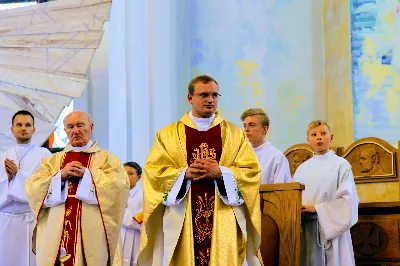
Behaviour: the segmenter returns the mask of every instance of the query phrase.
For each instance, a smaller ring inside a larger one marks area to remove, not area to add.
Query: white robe
[[[293,182],[300,182],[305,184],[305,189],[302,194],[303,195],[302,204],[308,206],[315,206],[317,213],[317,221],[315,216],[302,217],[301,249],[301,265],[308,266],[318,266],[322,265],[335,266],[348,266],[355,265],[354,255],[350,231],[350,228],[358,221],[358,205],[359,201],[350,164],[345,159],[338,156],[332,151],[330,151],[324,155],[315,156],[299,166],[294,175]]]
[[[258,158],[261,169],[261,179],[260,184],[267,184],[282,183],[291,182],[291,176],[289,164],[287,159],[283,153],[272,145],[271,143],[267,141],[258,147],[253,148]]]
[[[0,265],[31,266],[36,265],[35,260],[35,256],[32,251],[32,233],[34,218],[31,212],[24,189],[24,185],[25,181],[40,164],[43,158],[52,154],[46,149],[30,143],[31,144],[19,144],[0,154]],[[7,174],[5,170],[4,163],[6,158],[14,161],[20,168],[14,178],[9,183]]]
[[[143,186],[141,178],[136,184],[136,186],[129,191],[129,196],[126,210],[124,216],[121,230],[121,234],[123,250],[123,266],[132,266],[137,264],[137,254],[140,242],[141,224],[138,224],[132,217],[139,213],[143,210]]]

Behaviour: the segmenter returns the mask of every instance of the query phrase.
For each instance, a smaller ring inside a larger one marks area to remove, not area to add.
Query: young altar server
[[[21,110],[13,115],[11,131],[16,140],[16,145],[0,154],[0,265],[16,265],[31,266],[36,265],[35,260],[35,256],[32,251],[32,233],[34,218],[29,207],[26,194],[24,190],[24,185],[25,181],[40,164],[42,158],[51,154],[48,150],[31,143],[31,139],[35,131],[33,115],[29,111]]]
[[[265,137],[268,131],[270,124],[270,120],[266,112],[259,108],[254,108],[244,111],[241,117],[246,135],[254,150],[260,163],[261,171],[261,179],[260,184],[267,184],[291,182],[291,176],[289,164],[287,159],[283,153],[272,145],[270,141],[265,141]]]
[[[137,254],[140,242],[140,237],[141,227],[143,220],[143,188],[141,176],[142,172],[142,168],[135,162],[126,162],[124,166],[129,178],[130,184],[130,188],[128,202],[123,221],[121,233],[123,246],[123,266],[137,266]]]
[[[355,265],[350,229],[358,221],[358,205],[359,201],[350,164],[345,159],[338,156],[329,148],[333,137],[329,126],[326,122],[319,120],[315,120],[310,123],[308,127],[307,134],[308,141],[314,151],[314,156],[299,166],[296,171],[293,178],[293,182],[300,182],[305,184],[305,190],[303,191],[302,206],[303,215],[302,220],[301,245],[301,261],[300,265],[305,266],[346,266]]]

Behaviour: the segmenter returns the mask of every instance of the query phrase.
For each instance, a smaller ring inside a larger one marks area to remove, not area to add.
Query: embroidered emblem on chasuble
[[[193,221],[194,245],[194,250],[196,265],[208,265],[210,257],[211,243],[213,224],[213,219],[215,195],[215,185],[214,180],[204,179],[203,180],[191,182],[192,219]],[[185,126],[186,143],[188,166],[195,160],[208,158],[219,162],[222,151],[221,127],[218,125],[206,131],[201,131]]]
[[[63,231],[60,243],[59,256],[59,261],[55,265],[71,266],[75,265],[75,260],[76,250],[78,238],[78,233],[80,229],[82,205],[82,201],[76,198],[76,194],[80,178],[70,178],[68,186],[68,196],[65,203],[65,211],[64,218]],[[91,153],[71,152],[67,152],[61,165],[61,171],[69,162],[76,161],[80,162],[84,167],[89,168]]]

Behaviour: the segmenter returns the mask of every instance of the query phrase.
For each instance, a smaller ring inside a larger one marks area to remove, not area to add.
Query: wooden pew
[[[384,140],[373,137],[368,137],[357,140],[353,143],[345,150],[341,147],[336,148],[332,147],[338,156],[342,156],[350,163],[360,200],[359,209],[359,216],[358,223],[351,228],[352,239],[356,262],[357,266],[372,265],[396,265],[400,265],[400,187],[399,183],[400,149],[400,141],[398,147],[394,147],[389,143]],[[295,170],[300,164],[313,156],[312,148],[306,143],[301,143],[288,148],[284,153],[288,159],[293,174]]]
[[[276,265],[287,266],[298,266],[300,261],[300,241],[301,219],[301,210],[302,192],[304,189],[304,185],[297,183],[284,183],[280,184],[275,184],[261,185],[260,190],[262,218],[262,234],[261,253],[264,265],[272,266]]]
[[[352,144],[343,152],[342,156],[349,161],[351,165],[359,197],[361,202],[359,205],[359,216],[358,223],[351,230],[354,251],[357,265],[400,265],[400,206],[398,169],[400,164],[399,149],[384,140],[373,137],[359,139]]]

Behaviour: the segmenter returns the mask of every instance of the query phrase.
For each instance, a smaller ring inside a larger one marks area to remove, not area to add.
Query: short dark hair
[[[21,110],[17,112],[13,115],[12,120],[12,125],[14,125],[14,121],[16,116],[20,115],[29,116],[31,117],[33,121],[33,125],[35,124],[35,120],[33,115],[28,111],[24,110]]]
[[[142,173],[142,168],[135,162],[128,162],[124,163],[124,166],[132,167],[132,168],[136,169],[137,173],[137,175],[141,175]]]
[[[206,84],[210,82],[215,82],[218,87],[219,87],[218,83],[213,77],[206,75],[195,76],[189,83],[188,88],[188,94],[192,94],[193,96],[195,89],[195,85],[199,82],[203,82],[201,83]]]

